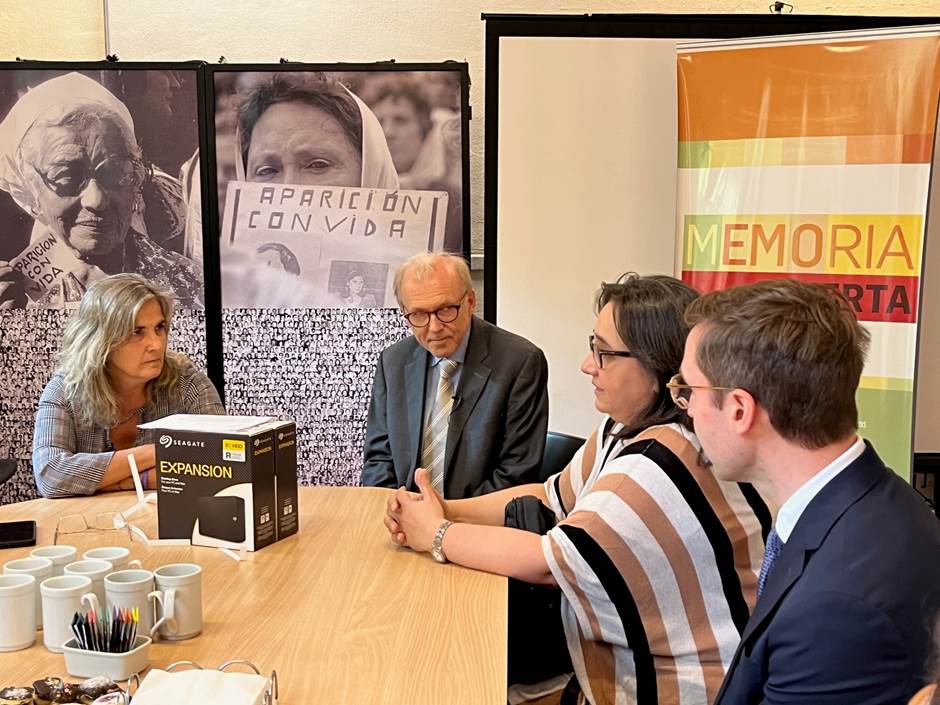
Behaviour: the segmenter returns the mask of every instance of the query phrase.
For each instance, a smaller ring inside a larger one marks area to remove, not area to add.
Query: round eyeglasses
[[[666,385],[670,392],[673,401],[677,407],[686,411],[689,407],[692,391],[696,389],[723,391],[732,391],[734,388],[723,387],[719,386],[695,385],[689,385],[684,383],[681,373],[676,373]]]
[[[410,325],[417,328],[421,328],[429,326],[432,314],[442,323],[449,323],[453,322],[458,318],[460,309],[469,292],[467,292],[461,299],[459,304],[450,304],[433,311],[423,311],[419,310],[408,313],[403,313],[403,315]]]
[[[81,162],[76,162],[56,167],[45,173],[33,166],[33,168],[45,184],[52,192],[61,197],[78,197],[93,178],[104,189],[110,191],[124,190],[138,185],[143,179],[143,165],[139,160],[128,157],[106,159],[94,167]]]

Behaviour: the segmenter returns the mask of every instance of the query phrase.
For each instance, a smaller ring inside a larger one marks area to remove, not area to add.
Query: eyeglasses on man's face
[[[461,298],[459,304],[450,304],[433,311],[423,311],[419,310],[408,313],[403,313],[403,315],[410,325],[416,328],[421,328],[429,326],[432,314],[442,323],[452,323],[457,319],[464,301],[470,292],[468,290]]]
[[[692,391],[697,389],[721,391],[732,391],[734,388],[723,387],[719,386],[695,385],[689,385],[685,383],[680,373],[676,373],[665,386],[669,389],[674,403],[680,409],[687,410],[689,407]]]
[[[599,369],[603,369],[604,365],[604,357],[636,357],[631,351],[618,351],[600,348],[598,347],[595,339],[595,335],[591,334],[589,337],[589,347],[592,354],[595,366]]]
[[[104,160],[94,167],[84,162],[73,162],[55,166],[44,172],[33,166],[33,168],[45,184],[52,192],[61,197],[78,197],[93,178],[103,190],[118,191],[136,187],[142,181],[143,167],[139,160],[129,157],[113,157]]]

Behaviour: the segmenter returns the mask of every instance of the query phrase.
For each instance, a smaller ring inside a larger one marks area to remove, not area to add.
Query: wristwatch
[[[445,532],[451,526],[453,522],[445,519],[438,528],[432,541],[430,552],[432,557],[439,563],[447,563],[447,558],[442,547],[442,543]]]

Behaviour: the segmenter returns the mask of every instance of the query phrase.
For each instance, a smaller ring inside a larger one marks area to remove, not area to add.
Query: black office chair
[[[940,489],[940,453],[915,453],[913,457],[913,472],[912,483],[915,489],[935,512],[936,516],[940,519]],[[927,489],[929,485],[932,491],[928,494]],[[932,481],[927,480],[932,477]]]
[[[565,468],[578,449],[585,443],[585,439],[563,433],[548,431],[546,439],[546,444],[541,469],[541,480],[544,480]]]
[[[560,614],[561,594],[560,589],[534,585],[510,578],[508,585],[508,684],[534,684],[571,671],[572,667]],[[542,481],[565,468],[575,453],[585,443],[584,439],[558,432],[548,432],[540,473]],[[515,522],[508,525],[543,534],[547,528],[521,525]],[[540,508],[550,516],[549,526],[555,523],[552,511]],[[512,504],[523,499],[535,499],[535,497],[515,499]],[[536,523],[528,513],[529,523]]]
[[[12,459],[0,459],[0,485],[1,485],[11,478],[16,473],[16,461]]]

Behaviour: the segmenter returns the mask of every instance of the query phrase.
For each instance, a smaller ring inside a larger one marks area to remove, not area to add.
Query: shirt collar
[[[861,437],[856,437],[855,441],[847,450],[800,487],[781,507],[776,518],[775,528],[781,540],[785,543],[789,538],[803,512],[818,493],[833,479],[860,456],[865,451],[865,445]]]
[[[471,325],[465,334],[460,344],[452,355],[447,358],[459,364],[464,364],[466,353],[472,325]],[[431,368],[437,365],[445,358],[437,357],[432,354]]]

